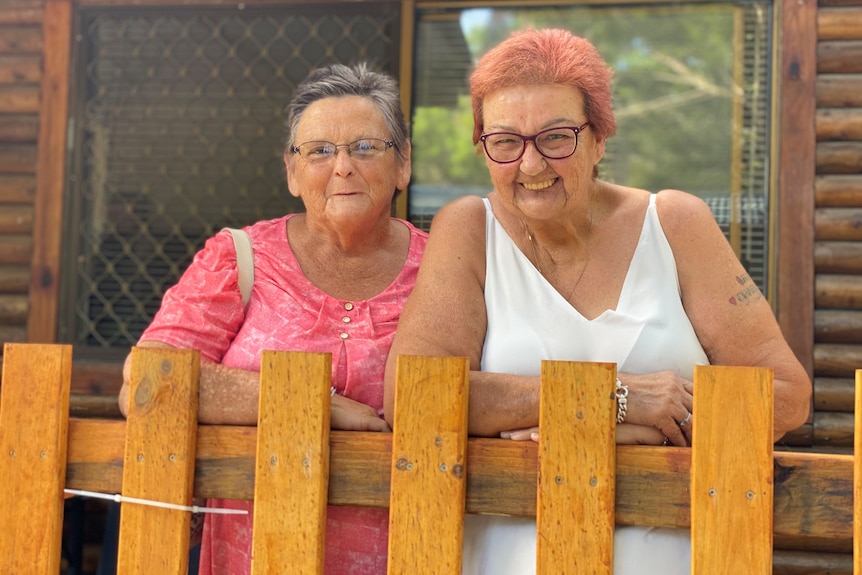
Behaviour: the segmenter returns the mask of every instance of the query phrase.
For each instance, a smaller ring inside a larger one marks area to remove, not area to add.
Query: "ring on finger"
[[[692,419],[692,413],[688,412],[684,419],[678,422],[678,426],[680,427],[684,427],[690,423]]]

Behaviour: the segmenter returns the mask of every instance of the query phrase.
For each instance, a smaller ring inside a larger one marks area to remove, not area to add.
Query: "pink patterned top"
[[[401,272],[387,289],[367,301],[346,301],[334,299],[311,283],[302,272],[286,236],[287,216],[246,227],[254,249],[255,280],[250,300],[244,314],[238,284],[235,249],[230,234],[224,231],[209,239],[177,284],[165,293],[160,309],[140,340],[155,340],[177,347],[200,349],[202,359],[233,367],[259,371],[262,349],[326,352],[332,353],[332,380],[339,393],[373,407],[382,415],[384,367],[400,314],[415,281],[428,234],[407,223],[411,236],[408,256]],[[386,573],[389,513],[385,509],[329,507],[327,519],[325,573],[329,575],[382,575]],[[248,515],[207,515],[204,527],[200,575],[243,575],[250,572],[253,503],[249,501],[216,500],[209,505],[250,510]]]

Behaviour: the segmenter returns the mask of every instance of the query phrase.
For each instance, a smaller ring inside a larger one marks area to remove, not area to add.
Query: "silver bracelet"
[[[336,389],[334,386],[331,386],[330,393],[332,398],[335,394],[336,395],[337,390]]]
[[[618,425],[625,421],[627,410],[627,404],[628,388],[617,376],[616,383],[615,395],[617,403],[617,414],[616,421]]]

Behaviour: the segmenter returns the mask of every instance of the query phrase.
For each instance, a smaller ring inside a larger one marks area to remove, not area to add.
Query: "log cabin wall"
[[[27,340],[28,290],[32,249],[36,176],[39,99],[42,64],[42,0],[15,0],[0,5],[0,342],[22,342]]]
[[[862,173],[862,0],[820,0],[817,12],[816,149],[816,161],[814,252],[815,261],[813,358],[803,358],[803,364],[813,364],[815,391],[811,423],[787,440],[788,445],[847,450],[853,445],[853,369],[862,366]],[[34,238],[57,233],[56,227],[45,223],[45,212],[61,209],[57,202],[48,202],[36,211],[39,119],[44,64],[43,60],[46,0],[4,0],[0,5],[0,342],[45,341],[56,325],[55,313],[44,294],[31,288],[36,268],[54,255],[34,252]],[[110,396],[119,384],[119,365],[95,362],[76,366],[72,394]],[[64,140],[65,129],[48,131],[41,127],[54,143]],[[82,397],[74,404],[84,406],[87,400]],[[97,404],[106,407],[110,399]]]
[[[814,262],[815,266],[813,445],[821,450],[851,450],[853,445],[854,370],[862,367],[862,0],[821,0],[818,8],[817,39],[815,226]]]

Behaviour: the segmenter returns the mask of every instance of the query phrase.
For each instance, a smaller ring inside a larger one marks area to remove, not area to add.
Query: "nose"
[[[333,160],[333,169],[337,174],[344,176],[349,175],[353,169],[353,160],[347,147],[342,148],[339,145],[336,150],[336,154]]]
[[[520,161],[520,171],[526,175],[537,175],[545,169],[545,160],[536,147],[534,141],[527,141],[525,144],[525,149]]]

